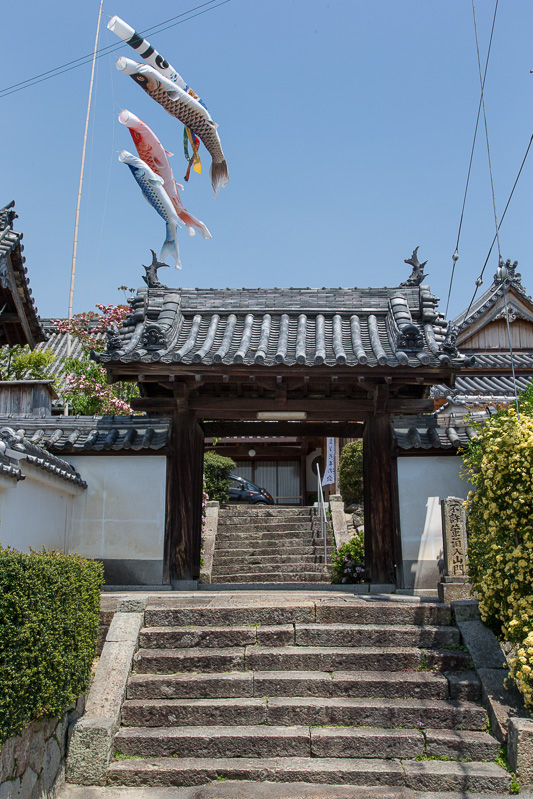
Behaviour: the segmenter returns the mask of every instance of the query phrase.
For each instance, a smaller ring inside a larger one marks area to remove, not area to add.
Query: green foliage
[[[31,721],[40,717],[59,715],[88,687],[98,632],[100,590],[103,582],[103,568],[101,563],[85,560],[79,556],[45,551],[27,554],[0,548],[0,697],[0,745],[8,738],[19,733]]]
[[[465,473],[476,489],[468,496],[468,550],[469,572],[472,584],[480,600],[480,616],[496,633],[512,644],[514,652],[510,660],[510,670],[524,696],[526,705],[533,710],[533,538],[533,405],[529,391],[521,401],[520,417],[514,407],[501,411],[489,420],[469,447],[464,457]]]
[[[349,541],[336,549],[332,556],[332,560],[333,568],[331,577],[334,584],[354,584],[363,582],[365,575],[364,560],[365,556],[364,539],[363,531],[355,533]]]
[[[50,367],[54,360],[54,355],[51,351],[32,350],[27,346],[4,346],[0,348],[0,380],[14,380],[31,379],[40,380],[50,378],[49,371]]]
[[[205,453],[204,458],[204,472],[205,488],[210,500],[217,500],[221,503],[227,502],[229,497],[229,475],[235,470],[236,466],[235,462],[231,459],[210,451]]]
[[[342,451],[339,462],[339,478],[340,492],[346,505],[359,504],[363,503],[363,450],[362,441],[354,441],[345,445]]]

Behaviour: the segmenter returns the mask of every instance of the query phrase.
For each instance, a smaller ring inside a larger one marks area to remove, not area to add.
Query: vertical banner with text
[[[323,477],[322,484],[323,486],[330,485],[335,483],[335,438],[328,436],[326,449],[327,451],[327,456],[326,465]]]

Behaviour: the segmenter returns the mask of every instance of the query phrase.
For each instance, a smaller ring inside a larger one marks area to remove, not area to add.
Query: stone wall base
[[[32,722],[21,734],[5,741],[0,750],[0,799],[53,799],[57,790],[63,785],[65,777],[65,762],[67,746],[67,737],[69,728],[83,713],[85,702],[85,696],[81,696],[73,706],[69,706],[61,718],[47,718]]]

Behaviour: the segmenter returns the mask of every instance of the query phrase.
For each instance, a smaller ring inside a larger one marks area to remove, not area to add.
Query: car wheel
[[[258,501],[253,504],[258,505],[263,505],[265,506],[270,504],[264,501]]]

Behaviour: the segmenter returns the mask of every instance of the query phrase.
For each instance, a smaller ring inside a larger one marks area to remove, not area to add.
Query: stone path
[[[219,510],[218,527],[213,560],[212,583],[226,584],[265,583],[330,583],[329,573],[324,564],[324,539],[320,537],[320,526],[315,507],[262,507],[241,505]],[[333,551],[333,546],[328,546],[328,555]],[[329,544],[334,544],[332,535]]]
[[[225,781],[205,786],[182,788],[122,788],[78,786],[64,786],[55,799],[505,799],[510,798],[509,794],[457,792],[419,792],[404,788],[391,789],[383,788],[365,788],[354,786],[315,785],[308,783],[294,783],[290,784]],[[533,792],[521,792],[520,799],[533,799]]]
[[[469,668],[469,655],[459,649],[459,631],[451,623],[450,607],[427,601],[383,601],[378,597],[295,592],[170,595],[149,598],[122,713],[122,723],[113,745],[118,758],[111,762],[107,773],[108,794],[93,794],[111,799],[129,794],[109,793],[117,786],[157,790],[172,786],[199,786],[183,794],[183,799],[298,799],[373,799],[430,799],[423,791],[459,791],[462,799],[471,791],[490,791],[492,796],[505,796],[511,778],[493,762],[500,746],[486,731],[486,713],[479,703],[479,682]],[[147,791],[146,799],[167,799]]]

